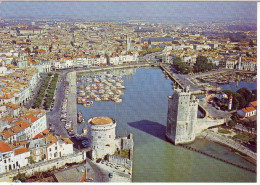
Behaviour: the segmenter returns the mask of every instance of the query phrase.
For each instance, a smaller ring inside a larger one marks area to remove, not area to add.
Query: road
[[[109,182],[109,179],[108,174],[110,173],[105,170],[97,166],[94,162],[87,158],[86,160],[87,166],[87,168],[91,168],[90,169],[88,173],[87,178],[91,177],[92,178],[94,179],[94,182]]]
[[[64,72],[59,74],[59,80],[58,80],[56,89],[55,98],[53,109],[52,111],[47,112],[47,120],[49,124],[49,127],[51,124],[51,129],[54,130],[55,134],[61,135],[65,137],[68,137],[68,134],[64,126],[65,126],[65,123],[60,121],[61,110],[61,106],[65,95],[66,82],[66,78],[68,71]]]
[[[212,104],[202,104],[200,101],[200,105],[208,112],[209,116],[213,118],[220,119],[224,118],[225,119],[229,119],[231,115],[231,113],[229,112],[224,111],[220,110],[217,110],[214,106],[213,108]]]

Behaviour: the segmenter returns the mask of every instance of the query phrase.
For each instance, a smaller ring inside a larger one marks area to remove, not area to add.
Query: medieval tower
[[[187,143],[191,142],[195,140],[195,135],[197,122],[197,118],[198,106],[199,100],[194,97],[196,96],[191,95],[191,92],[189,91],[189,87],[185,87],[187,88],[183,90],[179,89],[175,89],[175,91],[173,95],[168,99],[168,109],[167,122],[166,137],[172,142],[176,145],[181,144]]]

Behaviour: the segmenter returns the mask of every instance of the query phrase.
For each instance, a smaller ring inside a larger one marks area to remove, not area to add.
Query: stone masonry
[[[195,140],[195,133],[197,122],[197,115],[199,99],[198,101],[193,94],[191,97],[191,92],[189,91],[189,87],[185,87],[187,88],[184,90],[179,89],[175,89],[175,93],[170,97],[169,96],[168,105],[168,111],[167,122],[166,137],[172,142],[177,145],[178,144],[187,143],[191,142]]]

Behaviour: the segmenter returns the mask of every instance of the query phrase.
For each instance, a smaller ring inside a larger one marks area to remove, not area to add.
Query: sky
[[[257,13],[257,6],[256,2],[0,2],[0,17],[26,17],[39,18],[58,17],[56,18],[64,17],[68,18],[99,19],[154,19],[163,20],[167,19],[172,20],[183,20],[188,19],[201,21],[206,20],[235,20],[239,19],[256,21]]]

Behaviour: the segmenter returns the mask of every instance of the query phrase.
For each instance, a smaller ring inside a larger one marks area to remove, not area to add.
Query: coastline
[[[245,147],[240,144],[240,143],[228,138],[215,133],[209,130],[205,130],[207,131],[203,131],[200,135],[201,138],[209,140],[220,144],[228,147],[234,150],[239,153],[239,155],[251,163],[256,165],[257,163],[257,153],[252,152],[252,151]]]

